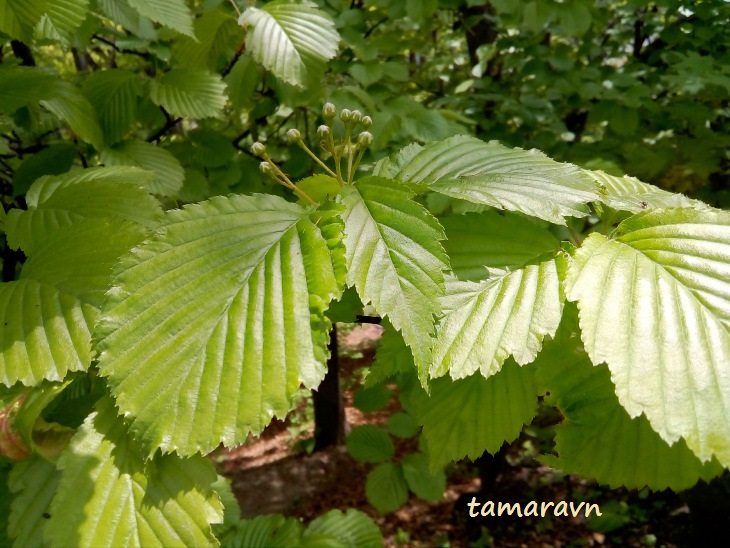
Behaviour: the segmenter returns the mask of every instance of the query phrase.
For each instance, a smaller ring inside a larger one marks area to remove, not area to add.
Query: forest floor
[[[374,465],[353,460],[343,445],[308,455],[302,448],[302,441],[312,437],[311,408],[304,399],[297,410],[282,421],[275,420],[259,437],[236,449],[217,452],[214,456],[221,473],[230,478],[244,518],[274,513],[301,518],[305,523],[332,509],[354,508],[369,514],[381,528],[388,547],[404,546],[417,548],[458,547],[505,547],[660,546],[673,547],[690,546],[688,507],[679,496],[671,492],[653,493],[646,491],[610,490],[572,476],[565,476],[525,455],[524,440],[519,439],[510,446],[507,459],[510,464],[499,476],[490,495],[478,494],[480,483],[475,466],[466,460],[447,468],[448,484],[442,501],[426,502],[412,495],[407,504],[393,514],[381,515],[365,500],[365,483],[367,475]],[[395,397],[383,411],[364,414],[353,406],[353,392],[358,388],[361,369],[371,363],[380,330],[379,326],[363,326],[341,335],[341,367],[347,421],[351,427],[367,423],[381,425],[400,407]],[[477,501],[528,502],[588,501],[599,505],[603,514],[600,519],[546,516],[542,518],[509,516],[469,518],[467,504],[473,492]],[[396,459],[417,449],[416,439],[396,440]]]

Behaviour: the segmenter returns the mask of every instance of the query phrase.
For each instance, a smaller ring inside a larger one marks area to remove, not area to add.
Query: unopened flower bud
[[[290,141],[294,143],[301,141],[301,135],[300,131],[294,128],[288,130],[286,134]]]
[[[322,114],[325,119],[331,119],[335,117],[337,113],[337,111],[335,105],[329,102],[327,102],[323,107],[323,109]]]
[[[362,125],[365,129],[369,128],[372,124],[372,118],[369,116],[363,116],[361,120]]]
[[[266,149],[264,145],[258,141],[253,143],[251,147],[251,152],[256,156],[261,157],[266,153]]]
[[[319,136],[323,138],[328,136],[330,129],[327,125],[321,125],[317,128],[317,132]]]
[[[259,168],[262,173],[266,174],[270,174],[272,170],[271,165],[267,162],[265,161],[260,163]]]
[[[342,121],[346,123],[350,121],[352,117],[352,112],[348,109],[343,109],[340,114],[340,117]]]
[[[367,147],[371,144],[373,140],[373,135],[369,132],[365,131],[361,133],[360,133],[357,141],[359,146],[363,147]]]
[[[362,113],[358,110],[354,110],[351,114],[351,119],[353,123],[358,123],[361,121],[362,117]]]

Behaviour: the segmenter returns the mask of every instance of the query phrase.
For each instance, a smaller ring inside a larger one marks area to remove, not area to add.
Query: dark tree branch
[[[182,117],[173,118],[164,108],[160,106],[160,109],[166,119],[165,125],[159,130],[147,139],[147,142],[157,142],[165,135],[175,127],[182,121]]]
[[[378,21],[365,32],[363,36],[364,38],[368,38],[379,26],[385,23],[389,19],[387,15],[380,20]]]
[[[377,325],[381,324],[383,318],[379,317],[369,316],[357,315],[355,321],[356,323],[377,324]]]
[[[238,47],[234,55],[221,73],[221,77],[224,78],[229,74],[235,65],[238,60],[245,50],[245,38]]]
[[[124,49],[120,48],[113,42],[96,34],[92,36],[92,40],[93,39],[103,43],[111,47],[115,52],[120,53],[135,55],[143,58],[146,60],[150,60],[152,55],[148,52],[143,52],[135,50],[129,49]]]
[[[11,46],[12,50],[16,58],[20,60],[22,66],[27,66],[31,67],[36,66],[36,62],[34,58],[33,54],[30,48],[24,43],[18,40],[11,40]]]

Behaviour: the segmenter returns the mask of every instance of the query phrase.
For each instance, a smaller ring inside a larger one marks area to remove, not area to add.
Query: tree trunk
[[[330,341],[329,345],[330,357],[327,363],[327,374],[317,390],[313,391],[313,397],[315,420],[314,440],[315,439],[314,451],[319,451],[328,447],[343,443],[346,435],[346,424],[344,408],[340,387],[338,356],[337,333],[336,325],[333,325],[330,335]]]

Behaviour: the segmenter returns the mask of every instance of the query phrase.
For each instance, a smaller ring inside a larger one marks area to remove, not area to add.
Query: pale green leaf
[[[433,191],[470,202],[523,213],[558,224],[565,224],[565,216],[583,217],[589,214],[588,203],[599,199],[598,184],[581,170],[570,164],[558,163],[536,150],[511,149],[493,141],[486,143],[470,136],[456,136],[445,140],[428,145],[419,150],[413,148],[403,160],[396,174],[392,166],[382,165],[381,170],[389,171],[395,179],[426,185]]]
[[[381,514],[397,511],[408,499],[408,487],[404,478],[402,469],[400,465],[392,463],[385,463],[379,465],[367,475],[365,490],[367,499]]]
[[[138,96],[142,95],[142,89],[137,75],[129,71],[118,69],[103,70],[94,72],[84,81],[83,87],[99,117],[100,124],[104,132],[104,139],[107,145],[114,144],[123,138],[136,118]]]
[[[498,373],[487,379],[478,374],[456,381],[447,378],[437,379],[431,384],[431,397],[419,388],[413,400],[414,412],[419,423],[423,425],[422,435],[426,442],[431,463],[431,470],[436,470],[451,462],[467,457],[473,460],[481,456],[485,450],[494,455],[505,442],[509,443],[518,437],[524,424],[529,424],[537,410],[537,389],[535,385],[533,366],[521,367],[509,360]]]
[[[56,465],[42,458],[37,457],[33,459],[18,463],[13,467],[9,479],[10,490],[15,493],[10,509],[8,533],[10,537],[14,539],[13,546],[19,548],[43,545],[43,532],[48,519],[50,505],[59,483],[60,475],[56,469]]]
[[[156,104],[163,107],[171,114],[176,116],[193,118],[222,117],[226,99],[226,86],[219,76],[207,71],[181,68],[172,70],[163,75],[160,80],[156,80],[151,83],[150,98]]]
[[[692,207],[698,209],[708,209],[707,205],[698,200],[690,199],[681,194],[669,192],[652,185],[642,182],[634,177],[626,175],[620,177],[608,174],[599,170],[583,170],[587,174],[600,184],[605,194],[600,200],[610,207],[619,210],[630,211],[636,213],[649,209],[664,208],[679,208]]]
[[[84,304],[73,296],[62,292],[52,286],[29,279],[24,279],[7,283],[0,284],[0,383],[10,386],[19,381],[26,385],[34,385],[44,380],[61,381],[69,371],[85,370],[91,362],[91,331],[99,313],[93,306]]]
[[[155,39],[155,34],[152,22],[146,17],[141,16],[138,11],[130,6],[128,0],[96,0],[101,12],[115,23],[127,29],[141,38],[146,39]]]
[[[439,219],[445,229],[447,240],[443,243],[451,262],[453,272],[462,280],[478,281],[487,277],[489,269],[518,269],[533,261],[542,255],[559,249],[560,242],[547,230],[530,220],[514,214],[491,211],[479,214],[453,215]]]
[[[415,453],[404,456],[401,462],[404,476],[410,490],[420,498],[428,501],[442,500],[446,489],[446,477],[442,469],[432,473],[429,467],[429,459],[427,455],[423,453]]]
[[[432,364],[430,371],[431,377],[438,377],[448,373],[455,379],[467,377],[478,371],[486,378],[498,372],[507,358],[513,356],[518,364],[523,365],[532,362],[540,350],[545,335],[552,336],[557,329],[561,318],[563,297],[560,286],[560,269],[555,259],[538,263],[478,283],[454,281],[447,283],[447,294],[442,300],[445,313],[437,325]]]
[[[223,509],[219,499],[210,486],[217,478],[211,462],[200,455],[185,460],[172,455],[158,455],[148,461],[128,432],[110,399],[105,397],[97,406],[98,410],[85,421],[59,461],[61,481],[51,506],[51,516],[46,525],[45,540],[51,547],[86,546],[213,546],[217,543],[209,524],[222,522]]]
[[[334,538],[341,548],[380,548],[384,545],[382,535],[378,527],[368,515],[360,511],[353,509],[343,511],[334,509],[324,514],[312,521],[304,532],[303,539],[306,545],[308,537],[315,535],[326,535]]]
[[[219,197],[167,213],[157,235],[121,261],[98,330],[101,373],[108,377],[121,410],[131,419],[133,430],[151,455],[159,447],[165,452],[175,450],[183,454],[211,451],[222,442],[230,446],[244,442],[249,432],[259,433],[274,416],[281,416],[289,410],[291,398],[301,383],[312,389],[324,377],[330,324],[323,314],[332,299],[339,297],[344,280],[344,259],[340,244],[342,225],[334,210],[311,212],[272,195]]]
[[[82,139],[88,142],[99,150],[103,145],[103,133],[98,121],[95,110],[87,98],[81,93],[80,89],[71,83],[59,80],[54,87],[53,95],[46,99],[41,100],[40,104],[50,111],[61,120],[68,124],[71,130]]]
[[[395,448],[386,432],[377,426],[366,424],[355,427],[347,437],[346,442],[348,452],[352,458],[358,461],[376,463],[385,461],[393,457],[395,452]]]
[[[238,23],[248,29],[246,42],[247,48],[253,58],[276,76],[286,82],[298,86],[303,86],[307,80],[321,71],[325,62],[331,59],[336,55],[340,38],[331,19],[312,2],[292,3],[279,0],[265,4],[262,9],[250,7],[244,11]]]
[[[423,383],[430,359],[434,318],[440,311],[438,299],[443,293],[443,272],[449,268],[448,259],[440,243],[445,236],[439,223],[425,208],[412,199],[414,194],[401,184],[384,178],[369,177],[343,189],[342,199],[347,209],[344,214],[348,271],[347,284],[355,287],[363,303],[371,303],[380,315],[388,318],[394,327],[400,331],[413,353]]]
[[[653,210],[631,217],[620,225],[613,240],[594,233],[585,240],[570,265],[565,283],[568,299],[579,302],[582,337],[593,364],[607,363],[621,404],[632,418],[644,413],[660,436],[671,445],[682,437],[693,452],[704,462],[714,456],[726,466],[730,462],[730,334],[730,212],[698,211],[691,209]]]
[[[221,63],[226,63],[233,53],[233,49],[242,41],[243,34],[234,17],[220,10],[211,10],[206,12],[194,21],[195,38],[186,36],[179,39],[174,43],[172,50],[173,58],[178,66],[193,69],[205,69],[217,71]]]
[[[105,218],[129,221],[150,228],[155,227],[161,212],[160,204],[142,187],[154,174],[134,168],[119,168],[93,168],[69,173],[61,176],[41,178],[30,188],[26,196],[28,210],[13,209],[9,212],[6,227],[9,245],[15,249],[21,248],[27,255],[31,255],[61,228],[78,222],[85,218]]]
[[[142,141],[135,140],[122,142],[105,149],[101,153],[101,161],[108,166],[131,166],[154,172],[156,176],[155,180],[146,187],[150,193],[166,196],[175,196],[182,187],[185,177],[185,172],[179,161],[168,151],[156,145]]]
[[[0,0],[0,32],[4,32],[12,38],[27,42],[31,40],[34,28],[47,8],[47,0]]]
[[[570,339],[560,334],[554,343],[548,343],[536,362],[537,377],[542,390],[549,393],[546,401],[557,406],[565,419],[556,427],[555,448],[556,455],[543,456],[540,460],[567,473],[593,478],[614,488],[622,486],[632,489],[640,489],[646,486],[653,490],[671,489],[677,491],[690,487],[701,477],[707,481],[722,471],[722,467],[715,461],[703,465],[681,440],[670,447],[652,428],[644,415],[631,419],[625,409],[618,403],[606,366],[593,367],[581,346],[579,337]],[[566,325],[559,329],[566,335]]]
[[[162,25],[194,38],[193,21],[192,14],[185,1],[186,0],[127,0],[130,6],[137,10],[140,14]]]

